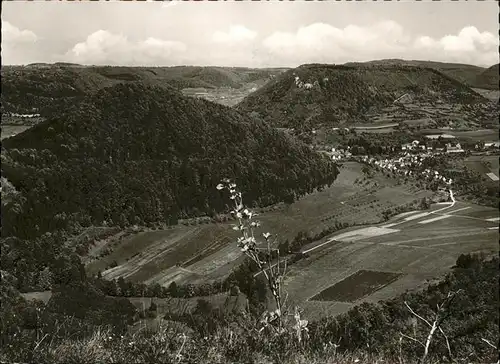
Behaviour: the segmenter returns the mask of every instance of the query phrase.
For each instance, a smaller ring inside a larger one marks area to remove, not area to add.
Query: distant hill
[[[265,81],[282,72],[282,69],[259,69],[185,66],[173,67],[139,67],[83,66],[75,64],[61,63],[52,64],[38,63],[25,66],[5,66],[1,68],[2,102],[2,112],[10,112],[23,114],[36,112],[46,116],[50,115],[54,110],[62,109],[89,94],[118,83],[141,82],[145,84],[179,89],[200,87],[207,88],[229,87],[234,88],[239,88],[249,82],[260,80]]]
[[[477,75],[475,84],[477,88],[480,88],[492,90],[498,90],[500,81],[499,70],[500,65],[496,64],[488,68],[478,75]]]
[[[287,71],[245,98],[236,108],[240,111],[259,117],[265,121],[281,127],[291,127],[363,123],[371,123],[381,114],[398,115],[398,119],[426,117],[421,110],[426,107],[432,107],[438,104],[474,109],[487,102],[485,98],[458,81],[431,68],[395,65],[391,66],[365,65],[350,66],[338,65],[310,64]]]
[[[224,200],[214,188],[222,178],[229,177],[238,182],[245,193],[246,203],[264,205],[284,201],[291,201],[315,188],[332,183],[337,175],[337,168],[331,162],[285,134],[261,122],[253,120],[227,107],[206,101],[185,97],[175,90],[129,82],[105,88],[60,112],[57,117],[49,119],[14,137],[4,140],[2,144],[2,173],[19,193],[18,198],[2,209],[3,226],[2,235],[14,235],[27,238],[56,229],[64,229],[76,222],[83,225],[141,225],[156,222],[176,223],[177,219],[188,216],[210,215],[225,209]]]
[[[381,60],[377,60],[365,62],[358,62],[346,63],[347,66],[367,65],[380,66],[392,66],[401,65],[422,67],[433,68],[463,83],[472,87],[476,87],[476,77],[483,72],[486,68],[473,65],[456,63],[438,62],[433,61],[413,60],[391,59],[385,59]]]

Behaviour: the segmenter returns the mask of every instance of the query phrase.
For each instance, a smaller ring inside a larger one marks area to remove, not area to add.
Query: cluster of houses
[[[429,169],[422,169],[423,164],[425,159],[431,157],[433,154],[428,154],[416,155],[408,153],[404,153],[404,154],[396,158],[385,159],[381,160],[366,155],[361,157],[361,161],[365,163],[379,168],[406,176],[416,176],[424,179],[428,181],[438,181],[441,187],[450,186],[452,183],[452,178],[448,179],[437,171]]]
[[[350,151],[350,147],[347,147],[347,150],[341,149],[332,148],[331,150],[332,151],[328,153],[334,161],[340,161],[348,159],[351,157],[352,157],[352,153]]]
[[[460,143],[446,143],[445,147],[438,147],[434,148],[434,146],[426,145],[417,140],[415,140],[410,143],[406,143],[401,146],[402,151],[431,151],[451,153],[463,153],[466,151],[462,147]]]

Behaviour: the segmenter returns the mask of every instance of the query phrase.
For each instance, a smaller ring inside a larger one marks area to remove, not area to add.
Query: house
[[[484,148],[486,149],[493,148],[500,148],[500,142],[496,141],[498,142],[489,142],[484,144]]]
[[[464,151],[461,146],[460,143],[457,143],[454,147],[451,143],[447,143],[449,144],[446,144],[446,152],[449,153],[460,153],[464,152]]]
[[[410,143],[408,143],[402,144],[401,149],[404,150],[410,150],[423,149],[419,146],[420,142],[417,140],[415,140]]]
[[[452,135],[448,134],[432,134],[430,135],[426,135],[425,137],[429,139],[440,139],[438,138],[447,139],[454,139],[456,138]]]

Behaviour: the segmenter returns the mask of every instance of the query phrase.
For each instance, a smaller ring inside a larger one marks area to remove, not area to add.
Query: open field
[[[1,128],[1,138],[2,140],[6,138],[11,137],[24,131],[32,127],[30,126],[32,125],[2,125]]]
[[[465,166],[469,169],[481,174],[485,174],[491,172],[492,172],[498,175],[499,169],[499,159],[498,155],[474,155],[466,158],[463,162]]]
[[[231,223],[210,224],[194,226],[177,226],[167,230],[146,232],[124,237],[109,254],[90,263],[86,267],[87,271],[94,274],[101,270],[104,278],[113,279],[122,276],[131,280],[168,286],[174,280],[178,283],[198,283],[225,278],[241,260],[242,254],[235,244],[237,233],[231,229]],[[352,224],[372,224],[382,221],[382,212],[387,209],[406,204],[433,194],[429,191],[418,190],[405,186],[397,185],[395,181],[380,174],[375,174],[374,178],[362,185],[354,182],[364,178],[361,164],[350,162],[342,166],[340,175],[331,187],[307,196],[288,206],[284,206],[280,211],[262,212],[258,218],[262,223],[261,233],[267,231],[277,234],[281,240],[292,239],[301,231],[316,233],[334,225],[336,221]],[[108,270],[110,264],[116,261],[117,266]]]
[[[52,291],[41,291],[37,292],[21,293],[21,296],[28,301],[36,300],[43,301],[46,305],[52,296]]]
[[[358,124],[353,127],[357,133],[377,133],[382,134],[394,132],[399,125],[399,122],[376,122],[373,124]],[[401,120],[401,122],[411,127],[414,126],[424,126],[428,125],[432,123],[432,119],[428,118],[418,118],[420,119]]]
[[[373,130],[386,129],[396,127],[400,124],[397,123],[391,123],[387,124],[384,124],[380,125],[374,124],[376,125],[362,125],[354,126],[353,128],[357,130],[364,130],[362,131]]]
[[[347,278],[327,288],[311,298],[311,300],[322,301],[354,302],[378,290],[399,278],[400,274],[391,272],[381,272],[364,270],[360,270]]]
[[[457,163],[457,167],[465,166],[468,169],[480,175],[485,178],[486,185],[493,187],[498,187],[499,167],[499,159],[498,155],[472,155]]]
[[[327,315],[337,315],[362,302],[375,302],[393,297],[406,291],[421,288],[430,280],[447,273],[460,254],[478,252],[498,254],[498,231],[499,211],[495,209],[458,201],[453,203],[433,204],[429,210],[403,213],[386,222],[362,227],[351,227],[303,247],[305,258],[290,266],[285,281],[285,288],[289,296],[290,304],[298,304],[304,308],[304,316],[311,320]],[[213,306],[225,309],[240,309],[245,303],[243,299],[230,298],[226,293],[207,297],[194,297],[189,299],[171,298],[160,299],[154,298],[133,297],[129,300],[138,308],[148,308],[152,300],[157,304],[159,316],[168,313],[179,314],[192,312],[199,299],[207,299]],[[184,281],[205,281],[225,267],[220,263],[227,254],[236,254],[228,261],[238,261],[239,252],[234,244],[227,244],[219,250],[189,266],[192,271],[204,269],[211,274],[199,274],[194,277],[191,271],[185,276]],[[179,277],[184,268],[176,267],[164,270],[160,263],[157,274],[145,281],[167,284],[165,277],[183,281],[183,277]],[[169,239],[170,247],[179,243],[179,232],[167,235],[163,232],[156,232],[156,238]],[[23,295],[28,299],[38,298],[44,301],[49,299],[51,292],[37,292]],[[184,227],[184,234],[195,234],[197,228]],[[136,243],[147,234],[140,234],[130,239]],[[154,248],[156,241],[148,245]]]
[[[431,210],[397,217],[385,223],[369,228],[350,229],[350,231],[337,233],[321,244],[313,243],[303,249],[308,256],[291,267],[284,286],[295,303],[299,304],[305,309],[304,316],[312,319],[320,317],[326,314],[335,315],[346,311],[355,304],[365,301],[372,302],[391,298],[406,291],[421,287],[429,280],[446,273],[460,254],[482,251],[498,254],[498,210],[491,208],[459,202],[452,205],[433,205]],[[353,302],[329,301],[321,301],[311,300],[319,293],[361,270],[379,271],[388,273],[401,274],[400,278],[369,295]]]
[[[186,96],[201,98],[227,106],[233,106],[240,102],[244,98],[264,85],[268,81],[265,79],[260,80],[249,83],[237,89],[228,87],[208,88],[186,88],[181,91]]]
[[[486,142],[491,141],[499,141],[499,133],[498,129],[491,129],[469,130],[455,130],[443,128],[436,128],[434,129],[423,129],[420,131],[424,134],[437,134],[444,133],[452,135],[459,138],[464,138],[469,139],[475,141],[482,141]]]

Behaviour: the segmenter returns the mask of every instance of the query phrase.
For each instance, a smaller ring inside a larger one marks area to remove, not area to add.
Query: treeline
[[[382,211],[382,218],[386,221],[390,219],[390,218],[399,214],[418,209],[419,210],[426,210],[430,209],[430,204],[431,202],[425,197],[420,200],[415,200],[406,204],[393,207],[394,208],[389,208]]]
[[[167,287],[156,284],[147,285],[140,282],[134,282],[126,280],[121,277],[114,280],[107,280],[101,279],[101,273],[97,275],[97,284],[100,290],[106,295],[120,297],[146,297],[167,298],[171,297],[182,298],[203,297],[228,292],[233,287],[238,287],[240,291],[246,295],[249,300],[250,307],[257,312],[266,299],[266,284],[261,277],[253,277],[259,270],[250,260],[246,259],[234,269],[226,279],[209,283],[197,284],[178,284],[174,281]],[[304,247],[350,225],[346,223],[336,222],[333,225],[315,234],[301,231],[291,241],[287,240],[279,243],[276,247],[280,254],[282,261],[287,260],[287,265],[291,265],[305,257],[300,251]],[[277,260],[277,251],[273,250],[270,257],[273,262]],[[261,260],[268,260],[267,253],[261,252]]]
[[[78,254],[74,251],[74,247],[65,246],[70,236],[59,231],[60,232],[48,233],[31,240],[26,240],[13,237],[4,238],[0,241],[2,254],[0,256],[2,270],[11,274],[16,278],[15,288],[22,292],[50,290],[58,285],[81,282],[86,280],[86,272]]]
[[[2,361],[7,357],[15,357],[24,356],[22,362],[39,362],[32,343],[43,343],[42,337],[49,338],[48,342],[67,339],[78,340],[94,335],[99,327],[111,327],[114,333],[123,335],[127,332],[128,326],[138,320],[138,312],[128,299],[107,297],[93,286],[91,282],[75,281],[68,285],[64,284],[55,288],[52,296],[47,305],[40,301],[26,301],[15,288],[16,283],[14,278],[2,271],[2,279],[0,283],[0,291],[2,299],[2,310],[0,310],[1,325],[0,336]]]
[[[37,112],[44,116],[48,116],[62,106],[68,106],[83,99],[85,95],[98,89],[98,86],[103,86],[103,78],[91,73],[86,74],[82,78],[82,73],[77,69],[70,67],[50,67],[41,69],[37,68],[17,67],[11,67],[3,67],[1,73],[2,77],[1,84],[2,88],[1,99],[1,104],[2,112],[11,112],[24,114]]]

